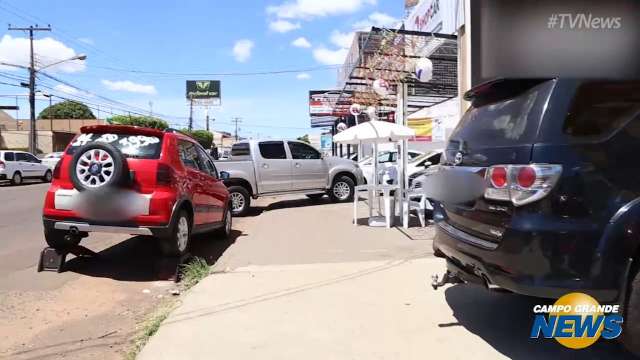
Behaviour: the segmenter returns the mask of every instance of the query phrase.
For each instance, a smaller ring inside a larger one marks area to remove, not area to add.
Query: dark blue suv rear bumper
[[[437,228],[433,246],[436,255],[447,259],[449,270],[467,282],[485,282],[519,294],[544,298],[556,298],[571,292],[581,292],[589,294],[602,302],[617,302],[626,281],[626,276],[630,263],[620,263],[607,256],[608,251],[599,247],[599,238],[586,236],[590,232],[568,231],[560,232],[534,228],[520,229],[511,228],[506,231],[500,243],[492,249],[473,242],[473,237],[449,225],[444,218],[436,216]]]

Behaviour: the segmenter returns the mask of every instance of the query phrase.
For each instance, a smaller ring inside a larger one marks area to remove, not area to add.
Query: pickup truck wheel
[[[191,222],[189,216],[185,210],[181,210],[176,219],[174,224],[172,224],[172,229],[171,233],[168,237],[160,239],[160,247],[163,255],[170,256],[180,256],[186,253],[189,244],[191,233]]]
[[[67,232],[65,231],[54,229],[45,229],[44,234],[47,245],[52,248],[59,251],[64,251],[70,248],[79,244],[81,239],[80,237],[69,237]]]
[[[343,175],[335,179],[331,188],[329,191],[329,195],[334,202],[345,202],[353,200],[355,185],[352,179],[347,176]]]
[[[640,355],[640,272],[636,269],[633,273],[629,274],[632,276],[627,289],[627,302],[626,302],[624,318],[623,329],[620,340],[624,347],[636,356]]]
[[[233,216],[243,216],[249,211],[251,199],[248,191],[244,187],[240,186],[232,186],[228,188],[231,205],[231,211]]]

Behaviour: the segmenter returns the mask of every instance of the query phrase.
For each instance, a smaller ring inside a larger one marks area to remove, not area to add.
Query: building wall
[[[29,146],[29,131],[21,130],[9,130],[0,132],[0,149],[19,149],[26,150]],[[39,152],[46,153],[53,152],[53,133],[50,131],[39,131],[37,134],[37,143]]]
[[[37,131],[37,145],[39,152],[47,153],[57,151],[62,151],[75,134],[79,133],[82,126],[100,125],[106,122],[101,119],[39,119],[36,121]],[[29,138],[30,120],[16,120],[6,112],[0,110],[0,149],[28,149],[29,145]]]
[[[101,119],[38,119],[36,122],[36,129],[39,131],[60,131],[76,133],[80,133],[80,128],[84,126],[99,125],[105,124],[105,121]],[[16,120],[9,116],[5,112],[4,116],[0,116],[0,130],[30,130],[30,121],[27,119]]]

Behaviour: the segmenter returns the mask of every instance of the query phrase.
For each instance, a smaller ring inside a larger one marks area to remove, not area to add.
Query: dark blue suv
[[[474,172],[486,180],[486,189],[482,197],[461,204],[435,203],[434,214],[437,228],[434,246],[436,256],[446,258],[449,276],[457,281],[481,283],[536,297],[556,298],[573,291],[584,292],[605,303],[620,303],[625,309],[624,344],[636,354],[640,353],[640,278],[638,274],[640,251],[640,82],[566,79],[495,80],[481,85],[464,94],[472,104],[449,139],[443,163],[444,168]]]

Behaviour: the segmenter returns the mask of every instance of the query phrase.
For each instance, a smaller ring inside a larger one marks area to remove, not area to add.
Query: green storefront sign
[[[220,81],[216,80],[187,80],[186,83],[186,95],[187,99],[220,99],[221,96],[220,91]]]

